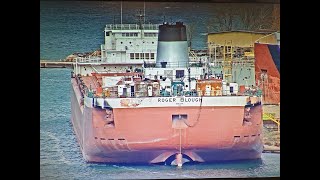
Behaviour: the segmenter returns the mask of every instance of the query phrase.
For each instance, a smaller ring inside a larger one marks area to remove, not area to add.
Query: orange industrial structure
[[[258,86],[262,89],[263,97],[262,95],[264,104],[279,104],[280,102],[280,46],[278,45],[265,44],[255,43],[254,49],[255,57],[255,73],[257,86]]]

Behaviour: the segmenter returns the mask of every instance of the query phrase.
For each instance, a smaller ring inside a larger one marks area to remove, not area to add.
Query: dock
[[[40,60],[40,68],[72,68],[73,64],[73,62],[57,61],[56,61]]]

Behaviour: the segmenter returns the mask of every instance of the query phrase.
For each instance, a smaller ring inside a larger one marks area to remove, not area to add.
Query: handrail
[[[253,94],[251,93],[236,93],[238,94],[230,93],[234,95],[224,95],[223,90],[214,90],[208,91],[203,90],[199,91],[185,91],[181,94],[177,95],[179,93],[176,93],[178,92],[167,94],[162,93],[160,92],[155,93],[160,95],[154,95],[151,97],[174,97],[178,96],[193,97],[207,97],[226,96],[253,96]],[[122,97],[128,97],[126,98],[135,97],[150,97],[147,95],[147,91],[136,91],[134,92],[128,92]],[[110,90],[109,91],[108,93],[113,92],[113,94],[111,94],[108,96],[107,96],[103,93],[100,95],[95,94],[93,89],[91,93],[96,97],[100,97],[119,98],[118,93],[119,92]],[[88,95],[88,91],[86,91],[86,95]],[[225,91],[226,91],[229,93],[226,89]]]
[[[105,29],[108,30],[140,30],[140,28],[139,24],[107,24]],[[158,30],[158,28],[160,24],[142,24],[142,29],[147,30]]]

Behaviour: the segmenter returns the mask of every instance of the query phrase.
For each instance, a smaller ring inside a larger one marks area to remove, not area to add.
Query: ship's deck
[[[83,76],[81,77],[83,81],[83,82],[89,89],[91,88],[92,90],[96,90],[97,88],[102,86],[102,79],[100,78],[95,77],[97,76]]]
[[[110,88],[106,91],[103,90],[102,76],[100,75],[96,75],[98,76],[92,75],[94,76],[81,76],[81,78],[77,77],[76,76],[77,82],[81,81],[80,85],[79,83],[79,88],[83,89],[83,94],[85,94],[90,97],[104,97],[102,98],[108,97],[115,98],[119,97],[118,94],[118,90],[117,86],[112,87]],[[256,89],[248,90],[240,90],[235,94],[223,94],[222,90],[218,89],[212,90],[209,94],[202,89],[202,90],[188,92],[184,95],[187,96],[195,97],[208,96],[231,96],[229,95],[238,96],[244,96],[242,95],[248,96],[257,95],[258,91]],[[183,94],[177,94],[177,92],[172,92],[172,94],[161,93],[154,93],[158,91],[156,89],[152,96],[155,97],[171,97],[180,96]],[[137,94],[131,94],[127,91],[127,95],[122,95],[122,97],[147,97],[147,91],[143,93],[140,92],[142,91],[136,91]],[[120,81],[118,83],[122,84],[124,82]]]

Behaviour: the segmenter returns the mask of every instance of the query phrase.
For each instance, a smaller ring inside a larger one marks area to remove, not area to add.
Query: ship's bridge
[[[101,59],[106,62],[113,63],[126,63],[128,64],[133,63],[137,63],[142,64],[143,62],[150,63],[155,63],[157,55],[158,34],[159,24],[107,24],[105,28],[105,44],[101,44]]]

